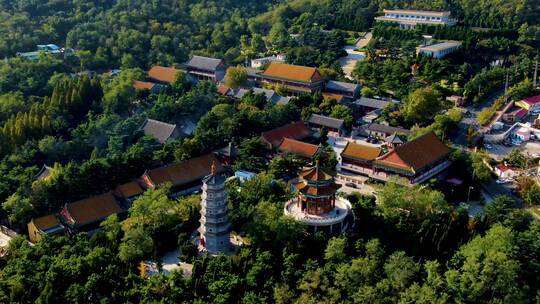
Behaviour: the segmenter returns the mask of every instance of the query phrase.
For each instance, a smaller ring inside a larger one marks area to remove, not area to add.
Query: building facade
[[[230,240],[230,225],[228,215],[227,200],[225,186],[225,177],[217,173],[214,165],[212,165],[211,174],[207,176],[203,179],[203,184],[202,191],[200,227],[199,226],[200,239],[199,244],[201,249],[212,254],[216,254],[229,251],[231,247]]]
[[[331,233],[337,232],[338,233],[345,231],[349,225],[353,223],[354,216],[352,212],[350,202],[337,196],[336,193],[341,186],[335,183],[334,176],[321,168],[318,160],[315,166],[303,169],[299,173],[299,179],[292,185],[297,194],[296,198],[286,202],[284,213],[291,216],[300,221],[313,228],[314,232],[319,230]]]
[[[388,150],[386,152],[371,146],[367,146],[350,143],[341,154],[341,163],[340,168],[343,170],[368,177],[372,179],[385,182],[392,178],[402,178],[411,184],[420,183],[434,177],[449,167],[450,163],[448,156],[450,151],[443,142],[439,140],[432,131],[420,137],[407,143],[387,145]]]
[[[375,20],[381,22],[390,22],[399,24],[400,28],[405,29],[415,29],[418,24],[433,25],[438,25],[453,26],[458,22],[455,20],[450,18],[450,12],[448,11],[439,12],[433,11],[408,10],[404,9],[385,9],[383,16],[376,17]]]
[[[447,42],[438,43],[430,45],[422,45],[417,48],[417,55],[421,55],[438,59],[440,59],[458,50],[461,46],[463,42],[457,41],[445,41]]]

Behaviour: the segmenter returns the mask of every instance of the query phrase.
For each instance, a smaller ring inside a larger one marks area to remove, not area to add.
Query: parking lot
[[[523,155],[531,157],[540,157],[540,142],[534,141],[531,141],[524,143],[519,146],[507,146],[499,144],[492,144],[490,150],[486,150],[490,156],[496,160],[500,161],[508,155],[511,151],[515,149],[519,149]]]

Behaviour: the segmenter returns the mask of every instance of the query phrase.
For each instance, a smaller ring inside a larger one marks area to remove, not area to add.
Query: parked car
[[[355,188],[356,190],[357,186],[355,183],[349,182],[344,185],[348,186],[346,187]]]
[[[499,179],[497,180],[496,181],[497,184],[503,184],[508,183],[511,181],[507,179]]]
[[[493,147],[493,146],[489,144],[485,144],[484,146],[487,150],[491,150]]]

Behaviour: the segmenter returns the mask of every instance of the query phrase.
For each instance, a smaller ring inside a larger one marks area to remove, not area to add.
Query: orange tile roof
[[[321,168],[319,164],[318,163],[314,166],[309,168],[302,169],[300,173],[299,174],[301,178],[307,181],[328,181],[333,180],[333,175],[330,173]]]
[[[150,82],[140,81],[136,80],[135,82],[134,80],[133,86],[135,89],[142,90],[146,90],[144,89],[151,90],[156,84],[152,82]]]
[[[170,165],[145,172],[144,176],[147,176],[154,186],[157,187],[166,183],[170,183],[174,186],[180,186],[200,179],[210,174],[212,164],[215,164],[217,173],[222,173],[225,169],[213,153],[184,161],[180,163]]]
[[[312,186],[308,185],[305,181],[300,181],[294,185],[296,189],[300,192],[305,195],[316,196],[327,196],[334,195],[341,187],[341,185],[333,183],[331,184],[319,187]]]
[[[319,146],[292,139],[288,138],[284,138],[278,148],[280,152],[295,154],[307,157],[313,157],[317,154],[319,150]]]
[[[425,167],[449,154],[450,150],[432,131],[416,139],[406,143],[398,147],[375,160],[375,163],[379,165],[392,167],[406,170],[412,172],[419,172]]]
[[[46,230],[54,227],[60,225],[60,222],[56,216],[57,215],[52,214],[51,215],[47,215],[42,217],[32,219],[32,221],[36,227],[40,230]]]
[[[302,122],[293,122],[295,123],[288,124],[284,126],[262,133],[261,137],[268,143],[273,147],[278,147],[281,143],[284,138],[299,139],[308,137],[311,133],[310,129]]]
[[[225,85],[221,84],[217,87],[217,93],[221,94],[222,95],[226,95],[229,91],[230,89],[231,88]]]
[[[144,191],[140,185],[136,181],[133,181],[120,185],[116,188],[116,192],[121,196],[125,198],[130,198],[137,195],[142,194]]]
[[[107,193],[85,199],[65,205],[70,217],[73,221],[67,218],[65,219],[73,225],[81,225],[101,220],[113,214],[120,213],[123,209],[119,206],[111,192],[107,192]]]
[[[344,97],[343,95],[330,93],[322,93],[322,95],[325,99],[329,99],[330,100],[334,99],[339,103],[343,101]]]
[[[317,68],[294,65],[276,62],[271,62],[267,68],[262,74],[262,75],[266,77],[277,78],[285,80],[300,81],[298,82],[310,83],[317,82],[323,80],[323,78]]]
[[[342,156],[349,157],[357,159],[372,161],[379,157],[382,151],[380,147],[374,146],[370,146],[358,144],[352,142],[348,142],[341,154]]]
[[[176,75],[180,70],[171,67],[155,66],[148,71],[148,75],[150,78],[160,82],[171,83],[175,80]]]

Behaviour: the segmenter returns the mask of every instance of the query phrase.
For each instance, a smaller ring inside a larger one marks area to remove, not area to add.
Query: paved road
[[[356,51],[356,49],[361,48],[368,44],[372,37],[372,33],[368,32],[360,39],[359,39],[355,45],[348,45],[343,48],[347,52],[347,56],[340,58],[339,61],[340,64],[346,77],[352,79],[351,75],[357,62],[365,58],[365,54],[362,52]]]
[[[477,130],[479,128],[479,124],[477,120],[478,113],[484,109],[492,105],[495,100],[504,94],[504,90],[499,90],[489,96],[486,100],[481,103],[474,106],[470,106],[466,107],[466,110],[469,111],[470,115],[469,117],[464,117],[462,121],[459,124],[459,131],[457,135],[453,140],[456,144],[464,146],[468,146],[467,135],[467,131],[470,126],[474,126]]]

